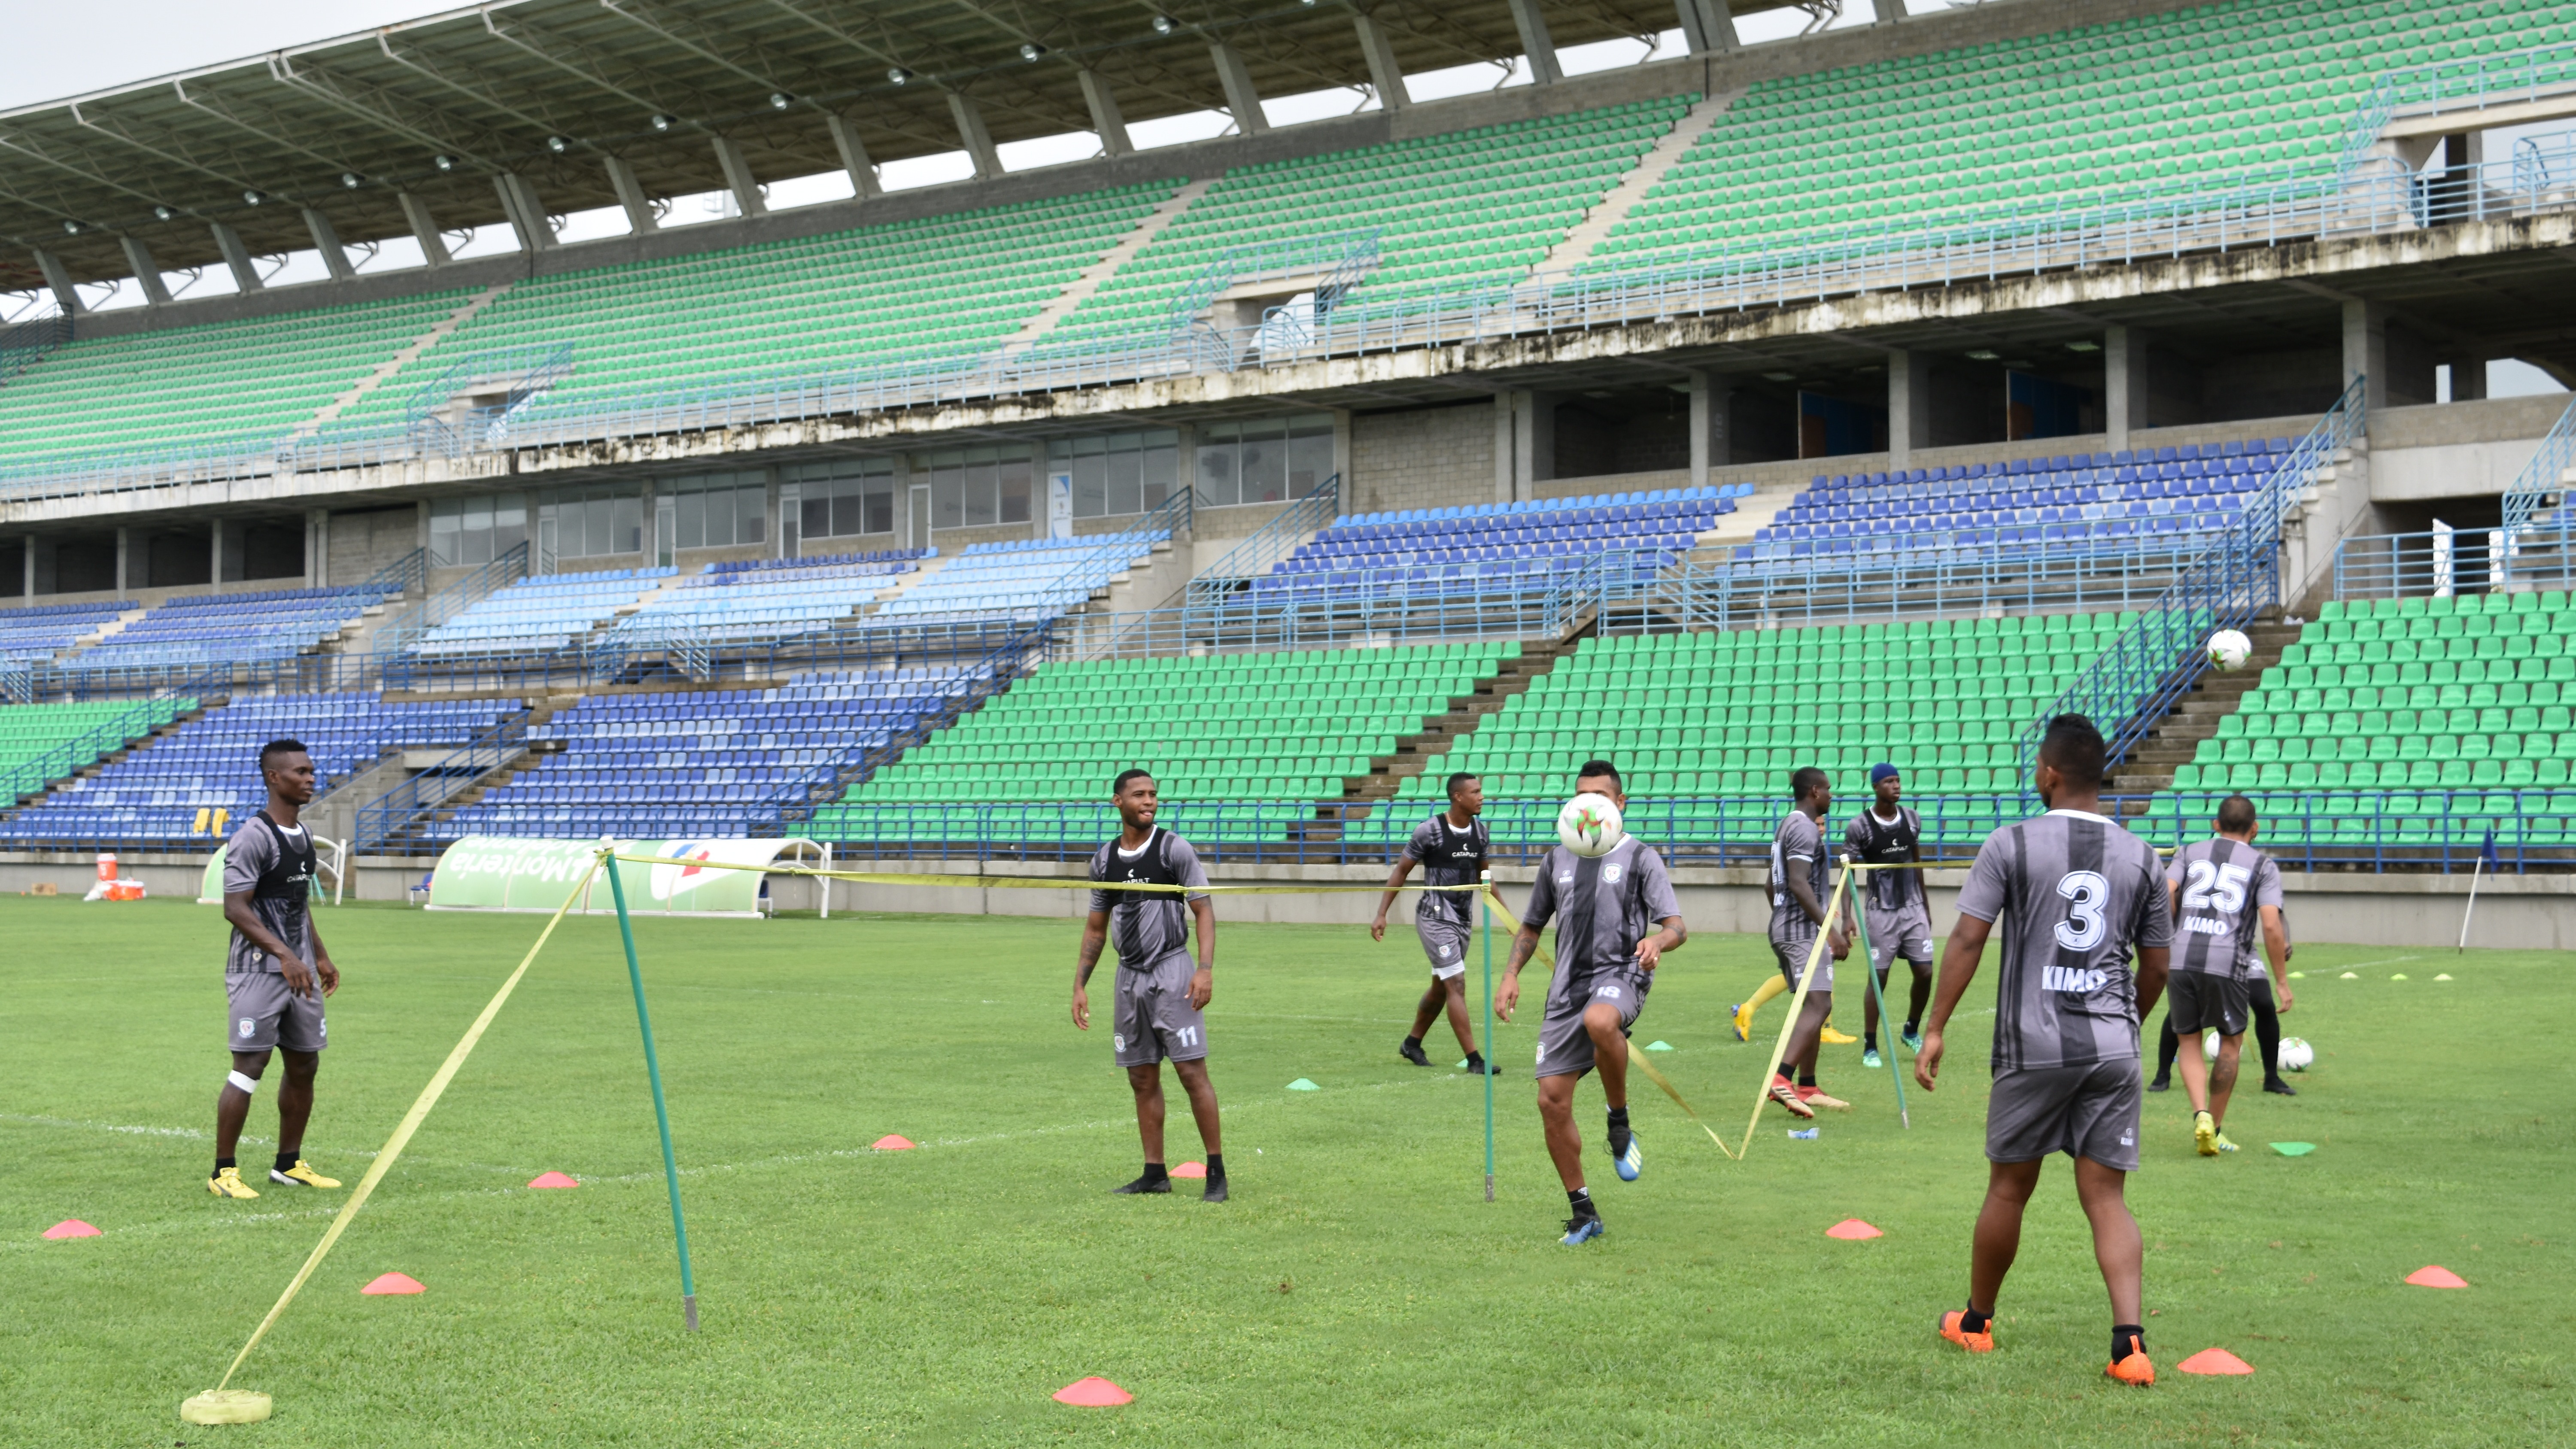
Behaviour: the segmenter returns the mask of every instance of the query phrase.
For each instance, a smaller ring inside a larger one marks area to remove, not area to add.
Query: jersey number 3
[[[2107,879],[2097,871],[2074,871],[2063,876],[2057,884],[2056,893],[2068,901],[2067,918],[2056,925],[2055,933],[2060,946],[2071,951],[2088,951],[2100,944],[2105,932],[2105,912],[2110,894]]]
[[[2245,904],[2245,889],[2251,878],[2251,868],[2240,865],[2219,866],[2215,862],[2204,859],[2191,862],[2188,868],[2182,903],[2185,910],[2215,910],[2222,914],[2234,916]]]

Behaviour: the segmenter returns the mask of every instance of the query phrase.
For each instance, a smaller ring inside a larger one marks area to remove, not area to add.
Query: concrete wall
[[[333,513],[328,517],[328,583],[335,585],[360,583],[426,544],[426,535],[418,505]]]
[[[2529,462],[2537,446],[2572,401],[2566,393],[2549,395],[2384,409],[2371,419],[2371,498],[2374,503],[2414,502],[2459,497],[2495,497],[2506,490]]]
[[[1347,513],[1488,504],[1495,502],[1495,416],[1489,401],[1410,411],[1354,414],[1351,428],[1352,478],[1345,492]]]

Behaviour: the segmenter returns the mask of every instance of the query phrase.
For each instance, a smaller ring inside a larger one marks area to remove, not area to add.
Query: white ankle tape
[[[248,1076],[236,1070],[227,1073],[228,1083],[246,1094],[255,1094],[259,1083],[258,1078]]]

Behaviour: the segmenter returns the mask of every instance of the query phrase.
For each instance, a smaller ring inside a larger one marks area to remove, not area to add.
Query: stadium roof
[[[253,256],[312,247],[307,207],[353,245],[413,232],[402,198],[415,197],[442,230],[505,222],[499,174],[523,176],[553,215],[619,204],[605,158],[631,165],[645,195],[659,199],[725,189],[719,137],[761,182],[842,169],[834,116],[877,163],[962,149],[962,123],[976,116],[995,143],[1095,129],[1082,72],[1093,72],[1127,122],[1230,107],[1213,42],[1223,42],[1258,95],[1274,97],[1370,81],[1359,16],[1372,19],[1403,74],[1523,54],[1514,7],[1535,5],[1557,47],[1665,31],[1676,22],[1673,0],[1158,0],[505,0],[0,114],[0,236],[20,251],[0,262],[0,287],[36,286],[32,249],[49,251],[76,282],[132,275],[122,237],[143,241],[164,271],[221,264],[214,223],[233,228]],[[1736,13],[1778,8],[1792,0],[1733,0]]]

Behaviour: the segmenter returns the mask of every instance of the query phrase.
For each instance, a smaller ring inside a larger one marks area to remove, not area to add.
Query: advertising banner
[[[620,854],[657,856],[655,863],[616,861],[632,914],[751,917],[758,914],[761,871],[710,869],[704,861],[765,867],[794,847],[818,848],[802,839],[688,839],[616,842]],[[429,909],[553,912],[588,868],[600,842],[476,836],[461,839],[442,854],[432,874]],[[614,902],[604,877],[596,878],[572,910],[582,914],[614,914]]]

